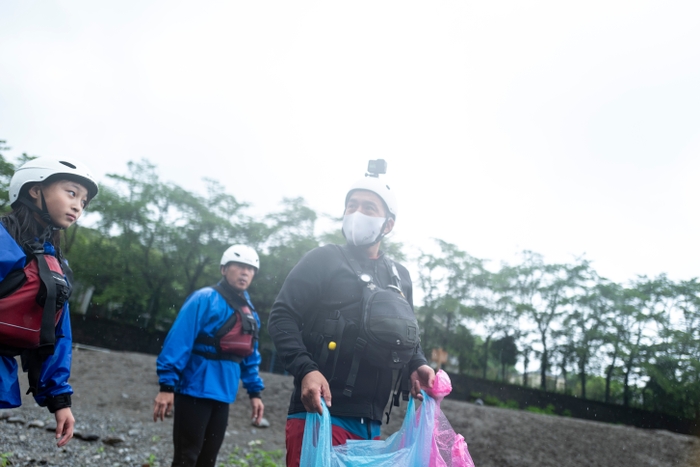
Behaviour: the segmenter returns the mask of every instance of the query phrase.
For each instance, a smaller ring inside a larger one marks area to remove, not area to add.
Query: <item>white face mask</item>
[[[376,217],[368,216],[359,212],[355,212],[344,216],[342,229],[345,237],[350,244],[357,246],[362,246],[371,245],[375,243],[382,232],[386,219],[382,217]]]

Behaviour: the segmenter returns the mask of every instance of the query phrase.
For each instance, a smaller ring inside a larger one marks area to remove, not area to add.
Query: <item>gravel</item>
[[[56,448],[53,430],[55,423],[52,415],[44,408],[37,407],[30,396],[24,396],[22,408],[0,411],[0,467],[6,459],[14,466],[35,466],[39,465],[69,467],[94,466],[169,466],[172,458],[172,417],[155,424],[152,419],[152,403],[158,390],[154,356],[127,352],[101,352],[78,349],[74,352],[72,383],[74,388],[73,411],[76,421],[76,437],[63,448]],[[694,437],[657,430],[644,430],[630,427],[488,407],[447,399],[441,405],[456,432],[464,435],[476,467],[656,467],[661,466],[700,467],[700,440]],[[292,380],[289,376],[262,373],[267,388],[263,393],[265,417],[271,425],[265,429],[250,425],[250,406],[244,390],[232,406],[226,436],[216,465],[229,465],[228,458],[237,448],[247,450],[251,442],[261,441],[260,448],[266,451],[284,450],[284,427]],[[390,425],[382,427],[384,437],[400,427],[406,404],[400,408],[393,408]],[[22,381],[25,392],[27,381]]]

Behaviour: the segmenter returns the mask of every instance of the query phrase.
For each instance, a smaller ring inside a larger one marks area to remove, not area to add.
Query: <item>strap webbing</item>
[[[348,247],[337,245],[338,248],[347,262],[358,277],[363,273],[359,263],[356,258],[354,258],[352,254],[349,254]],[[382,258],[392,278],[395,287],[403,294],[401,286],[401,280],[396,267],[395,263],[384,255]]]
[[[233,361],[239,363],[243,360],[243,357],[237,356],[233,354],[229,354],[209,352],[201,351],[196,349],[191,352],[194,354],[196,354],[208,359],[213,360],[226,360]]]
[[[57,291],[53,276],[43,253],[41,254],[36,254],[40,278],[46,289],[46,297],[43,310],[41,327],[40,332],[40,341],[38,350],[40,355],[48,356],[54,354],[55,342],[55,329],[56,305]]]
[[[350,370],[346,381],[346,385],[344,390],[343,395],[347,397],[351,397],[353,392],[356,379],[359,367],[360,360],[364,353],[365,348],[368,342],[361,338],[357,338],[354,351]]]
[[[55,319],[56,315],[57,287],[51,270],[46,260],[43,244],[35,241],[25,246],[25,253],[36,258],[38,267],[39,277],[46,291],[46,295],[42,315],[40,331],[39,347],[21,353],[22,363],[28,374],[29,387],[27,394],[37,395],[43,362],[55,351],[56,334]],[[62,268],[68,265],[61,264]]]

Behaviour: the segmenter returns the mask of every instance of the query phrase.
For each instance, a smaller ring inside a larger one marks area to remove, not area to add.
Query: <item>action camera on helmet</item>
[[[367,176],[377,177],[381,174],[386,174],[387,166],[387,162],[383,159],[379,159],[375,160],[370,160],[368,163]]]

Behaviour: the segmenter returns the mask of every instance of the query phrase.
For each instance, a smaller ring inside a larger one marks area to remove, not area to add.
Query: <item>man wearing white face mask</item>
[[[420,389],[431,389],[435,375],[418,343],[418,329],[412,309],[412,283],[408,272],[403,266],[388,259],[380,249],[381,239],[393,230],[396,220],[397,202],[389,187],[376,176],[369,176],[353,184],[346,196],[343,223],[343,233],[347,242],[346,246],[328,245],[313,250],[306,254],[288,275],[272,308],[268,328],[278,353],[293,376],[295,388],[291,398],[286,429],[287,467],[299,466],[306,411],[322,413],[322,397],[331,412],[333,445],[343,444],[349,439],[379,439],[382,416],[392,393],[392,380],[399,372],[410,377],[410,392],[415,398],[422,399]],[[379,334],[399,335],[393,350],[385,351],[381,339],[373,335],[372,328]],[[372,309],[370,295],[380,292],[384,294],[379,302],[393,302],[391,309]],[[384,320],[391,329],[375,329],[383,323],[372,320],[372,313],[381,314],[383,318],[396,315],[396,319]]]

